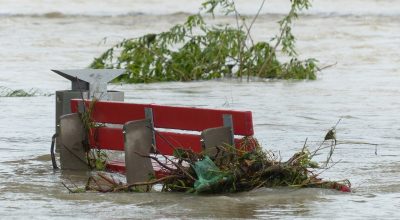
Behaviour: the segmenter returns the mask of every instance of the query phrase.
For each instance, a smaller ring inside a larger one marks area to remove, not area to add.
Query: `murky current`
[[[141,85],[110,85],[109,88],[124,91],[127,102],[148,103],[249,110],[253,112],[256,136],[265,148],[279,153],[284,160],[301,148],[307,137],[311,145],[321,140],[329,128],[342,118],[337,128],[337,137],[340,142],[332,159],[338,163],[334,167],[323,173],[322,177],[333,180],[350,179],[355,192],[347,194],[329,190],[311,189],[263,189],[244,193],[207,196],[166,193],[132,194],[125,193],[111,194],[91,193],[69,194],[60,182],[82,184],[85,178],[85,174],[52,171],[49,153],[50,143],[54,128],[55,96],[43,96],[16,98],[0,97],[0,218],[101,218],[277,218],[281,219],[310,218],[398,219],[400,204],[400,41],[400,2],[396,0],[371,0],[331,1],[315,0],[313,9],[295,25],[295,33],[298,38],[297,44],[301,58],[316,57],[322,66],[338,63],[320,73],[316,81],[257,81],[249,82],[232,80],[180,83],[161,83]],[[84,68],[105,49],[122,39],[150,32],[158,32],[184,20],[186,15],[197,11],[200,2],[192,0],[113,1],[77,0],[19,0],[0,0],[0,86],[16,89],[38,88],[43,94],[52,94],[56,90],[68,89],[70,85],[67,81],[52,73],[50,69]],[[252,32],[255,40],[270,39],[276,32],[276,21],[288,8],[284,1],[268,1]],[[244,14],[254,15],[260,2],[242,0],[237,3]],[[214,23],[233,22],[233,18],[217,17]],[[322,154],[317,160],[323,161],[326,157]]]

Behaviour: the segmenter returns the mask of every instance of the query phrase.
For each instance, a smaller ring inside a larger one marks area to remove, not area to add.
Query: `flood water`
[[[110,85],[109,89],[124,90],[127,102],[251,110],[255,126],[255,135],[266,149],[276,151],[284,161],[301,148],[307,137],[312,148],[338,120],[343,118],[337,128],[337,137],[341,144],[337,146],[332,159],[338,163],[320,176],[333,180],[350,179],[355,192],[347,193],[316,189],[262,189],[245,193],[208,196],[166,193],[132,194],[125,193],[111,194],[91,193],[69,194],[60,182],[83,184],[84,174],[52,171],[49,153],[51,138],[54,132],[55,97],[42,95],[18,98],[0,97],[0,218],[101,218],[261,218],[276,219],[311,218],[400,219],[400,116],[400,2],[396,0],[366,0],[336,1],[314,0],[314,6],[294,27],[301,58],[316,57],[322,66],[336,64],[320,73],[316,81],[254,81],[220,80],[204,82],[143,84],[137,85]],[[0,86],[16,89],[39,89],[43,95],[70,88],[69,82],[52,73],[49,69],[70,69],[87,67],[94,57],[121,39],[164,30],[184,20],[187,14],[196,12],[200,2],[192,0],[111,1],[77,0],[0,0]],[[268,1],[252,32],[256,40],[270,39],[276,32],[276,21],[288,8],[284,1]],[[261,1],[240,0],[238,8],[246,15],[254,15]],[[216,17],[215,23],[235,22],[233,18]],[[316,159],[324,161],[327,151]]]

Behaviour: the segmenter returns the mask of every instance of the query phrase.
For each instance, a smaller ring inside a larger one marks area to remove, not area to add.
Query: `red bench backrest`
[[[252,113],[249,111],[243,111],[223,110],[199,108],[187,107],[178,107],[149,104],[137,104],[120,102],[96,101],[92,114],[92,118],[95,122],[122,125],[129,121],[145,119],[145,108],[151,108],[153,113],[153,120],[155,129],[159,128],[168,129],[174,129],[190,131],[201,131],[208,128],[219,127],[223,126],[223,115],[227,114],[232,116],[233,128],[234,135],[249,136],[253,135]],[[201,150],[200,134],[195,134],[181,133],[173,131],[158,131],[155,136],[156,138],[156,146],[158,151],[163,154],[170,155],[174,152],[171,146],[189,148],[199,153]],[[124,151],[124,141],[122,128],[101,127],[96,129],[95,137],[90,137],[90,143],[93,148]],[[75,99],[71,101],[71,112],[79,112],[79,103],[83,101]],[[90,102],[86,100],[86,107]],[[239,143],[239,138],[234,140]]]

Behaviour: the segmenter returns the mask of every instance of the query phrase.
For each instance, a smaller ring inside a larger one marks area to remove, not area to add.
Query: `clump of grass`
[[[36,89],[31,89],[28,91],[24,91],[26,90],[20,89],[14,90],[6,87],[0,86],[0,97],[30,97],[34,96],[39,95],[39,91]]]
[[[90,145],[93,144],[96,146],[97,138],[98,137],[97,132],[99,127],[103,127],[105,124],[95,122],[92,117],[96,104],[98,100],[94,97],[90,102],[86,102],[82,96],[82,102],[84,109],[84,111],[80,113],[80,118],[82,122],[85,132],[86,137],[84,143],[83,141],[83,146],[85,151],[88,164],[91,170],[105,170],[108,157],[107,153],[99,149],[92,149]]]

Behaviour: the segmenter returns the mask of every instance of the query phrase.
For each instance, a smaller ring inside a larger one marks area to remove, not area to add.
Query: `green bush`
[[[302,61],[296,58],[297,53],[295,49],[295,38],[291,32],[292,21],[298,18],[298,12],[311,6],[308,0],[291,0],[291,11],[279,21],[280,31],[270,42],[260,42],[254,43],[250,35],[250,30],[258,14],[252,21],[250,26],[246,23],[246,19],[239,14],[232,0],[210,0],[202,3],[202,8],[198,14],[189,16],[185,23],[173,26],[169,31],[156,34],[148,34],[137,38],[127,39],[114,46],[95,59],[89,67],[94,68],[125,68],[126,72],[116,80],[129,83],[145,83],[163,81],[179,81],[206,80],[227,77],[247,78],[254,77],[280,79],[316,79],[317,68],[315,59],[309,59]],[[236,28],[230,25],[220,26],[216,25],[212,26],[206,24],[203,15],[214,15],[214,11],[218,9],[226,15],[235,15],[237,22]],[[290,61],[285,63],[278,61],[276,54],[278,49],[290,57]]]

